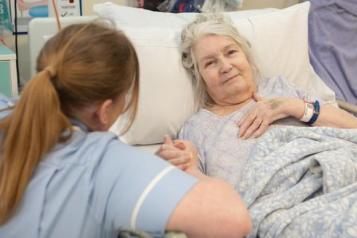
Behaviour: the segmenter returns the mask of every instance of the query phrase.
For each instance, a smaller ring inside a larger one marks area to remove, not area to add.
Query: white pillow
[[[137,51],[140,64],[141,82],[139,105],[137,117],[131,129],[121,138],[129,144],[150,144],[161,143],[165,134],[175,136],[183,123],[193,112],[193,93],[190,78],[182,66],[179,45],[181,28],[195,18],[195,13],[178,14],[154,12],[145,10],[120,6],[110,3],[95,5],[94,11],[100,16],[109,18],[116,22],[117,26],[124,31],[133,43]],[[306,2],[283,10],[241,11],[225,13],[229,14],[242,35],[246,37],[252,46],[252,53],[263,76],[271,76],[282,75],[303,89],[309,91],[318,97],[326,101],[334,101],[334,94],[315,73],[310,65],[308,55],[307,28],[307,19],[310,3]],[[121,122],[119,119],[110,130],[114,132],[119,132]]]
[[[136,120],[128,132],[121,138],[126,142],[132,144],[141,144],[141,145],[158,143],[162,142],[164,135],[175,136],[180,127],[183,123],[192,113],[194,109],[193,102],[193,94],[192,85],[186,71],[181,65],[180,54],[178,47],[178,37],[180,30],[175,31],[168,28],[135,28],[121,27],[133,43],[138,55],[140,67],[140,83],[139,102]],[[115,133],[119,132],[121,128],[121,121],[118,119],[111,129]]]
[[[309,61],[308,48],[308,15],[310,2],[305,2],[285,9],[260,16],[250,18],[251,26],[251,34],[245,34],[246,31],[240,28],[240,21],[237,22],[237,27],[252,45],[252,52],[258,67],[263,76],[269,77],[279,75],[281,75],[302,89],[310,93],[327,102],[335,103],[335,93],[329,88],[325,84],[314,71]]]

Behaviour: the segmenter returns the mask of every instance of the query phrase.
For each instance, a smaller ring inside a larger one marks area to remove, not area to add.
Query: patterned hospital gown
[[[205,109],[201,109],[189,119],[184,124],[179,134],[179,138],[193,142],[198,149],[200,162],[199,167],[202,172],[209,176],[220,178],[234,185],[236,185],[240,178],[244,164],[247,159],[252,148],[256,144],[256,139],[243,140],[238,138],[239,130],[236,123],[255,105],[255,101],[251,101],[239,110],[224,116],[219,116]],[[297,97],[309,101],[316,100],[308,92],[302,91],[279,76],[272,78],[264,78],[259,81],[258,93],[264,98],[271,98],[284,96],[289,97]],[[277,126],[285,126],[289,125],[302,126],[306,125],[292,118],[288,118],[275,122],[270,128]]]

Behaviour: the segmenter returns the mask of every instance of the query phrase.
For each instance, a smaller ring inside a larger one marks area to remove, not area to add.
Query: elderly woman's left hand
[[[239,128],[239,136],[243,139],[247,139],[252,137],[256,138],[262,135],[268,128],[270,124],[279,119],[283,118],[287,116],[281,108],[282,103],[283,105],[284,99],[282,98],[277,98],[265,100],[255,93],[253,97],[256,102],[257,102],[254,108],[247,113],[238,123]]]

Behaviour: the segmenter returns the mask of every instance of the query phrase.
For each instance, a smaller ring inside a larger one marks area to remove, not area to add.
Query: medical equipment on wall
[[[81,16],[82,14],[82,0],[55,0],[55,4],[59,13],[60,17],[77,16]],[[49,0],[48,3],[49,9],[49,16],[54,16],[55,14],[54,9],[53,0]]]
[[[4,32],[5,30],[12,31],[13,28],[9,11],[9,7],[8,0],[0,0],[0,40],[1,42],[4,34]]]

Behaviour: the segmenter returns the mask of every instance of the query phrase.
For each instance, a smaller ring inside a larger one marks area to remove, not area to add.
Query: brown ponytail
[[[21,200],[24,191],[36,167],[39,163],[42,156],[54,146],[64,130],[70,128],[70,124],[68,120],[61,110],[58,96],[50,80],[51,76],[47,70],[39,73],[25,86],[20,99],[17,103],[10,116],[0,122],[0,130],[4,132],[1,149],[0,172],[0,192],[1,196],[0,203],[0,224],[2,224],[11,216]]]
[[[139,68],[137,56],[133,46],[124,34],[114,29],[106,23],[97,22],[72,25],[63,29],[47,42],[41,51],[37,61],[37,68],[38,74],[28,82],[21,94],[21,98],[17,103],[11,114],[0,122],[0,224],[4,224],[15,212],[21,200],[34,171],[43,157],[47,153],[62,139],[62,135],[72,135],[63,131],[71,132],[71,125],[68,118],[76,117],[76,113],[87,106],[102,102],[108,99],[116,99],[121,95],[125,95],[130,91],[130,99],[125,110],[130,112],[128,121],[130,126],[135,116],[138,98],[139,82]]]

